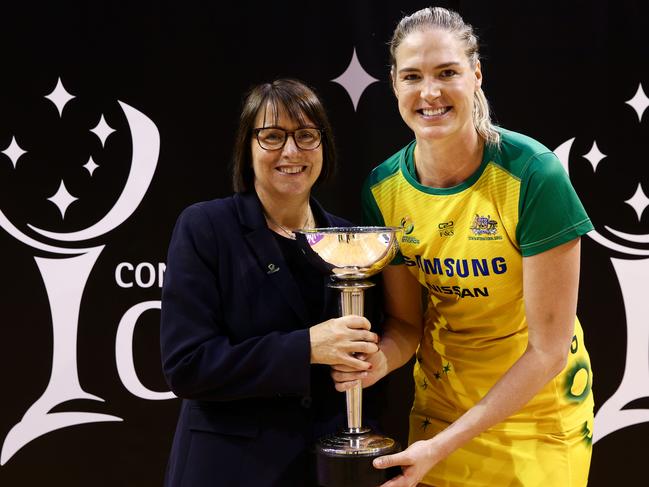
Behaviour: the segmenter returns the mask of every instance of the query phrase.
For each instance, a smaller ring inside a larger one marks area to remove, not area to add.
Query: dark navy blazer
[[[171,241],[162,295],[161,344],[164,374],[173,392],[183,399],[164,484],[169,487],[234,486],[303,487],[313,485],[310,452],[316,438],[344,426],[345,395],[335,391],[327,366],[310,364],[309,322],[305,304],[272,233],[268,228],[256,193],[248,193],[192,205],[179,216]],[[326,213],[313,198],[311,206],[319,226],[349,226],[349,222]],[[320,322],[338,315],[338,292],[325,287],[325,308]]]

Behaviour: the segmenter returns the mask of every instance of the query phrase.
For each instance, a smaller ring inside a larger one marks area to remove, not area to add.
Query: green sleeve
[[[566,173],[556,156],[551,152],[534,155],[527,164],[522,173],[519,203],[519,220],[516,233],[522,255],[527,256],[535,255],[553,248],[576,238],[592,230],[593,226]]]

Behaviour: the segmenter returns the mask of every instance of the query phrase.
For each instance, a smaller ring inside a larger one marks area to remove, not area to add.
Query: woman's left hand
[[[381,469],[397,466],[401,466],[402,470],[402,474],[384,483],[379,487],[416,487],[423,478],[426,473],[440,460],[435,453],[430,441],[417,441],[411,445],[404,451],[391,455],[384,456],[376,458],[373,462],[374,467]]]

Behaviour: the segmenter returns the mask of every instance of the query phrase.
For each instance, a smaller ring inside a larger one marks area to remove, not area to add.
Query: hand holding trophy
[[[299,230],[297,239],[310,262],[331,276],[332,281],[328,286],[340,290],[341,316],[352,315],[363,316],[364,290],[375,285],[366,279],[382,270],[396,256],[401,228],[393,227],[345,227],[339,228],[320,228]],[[347,408],[347,428],[339,433],[321,438],[316,447],[318,483],[323,487],[350,485],[357,487],[373,487],[382,483],[390,477],[390,471],[374,469],[371,461],[377,457],[397,452],[400,448],[395,440],[373,432],[362,425],[362,388],[359,380],[354,387],[346,392]]]

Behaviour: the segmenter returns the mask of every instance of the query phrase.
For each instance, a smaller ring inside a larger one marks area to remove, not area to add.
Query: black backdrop
[[[99,1],[89,2],[24,2],[21,7],[2,6],[0,38],[0,245],[3,280],[0,296],[0,368],[4,382],[0,405],[1,485],[160,486],[180,401],[169,398],[160,370],[158,344],[160,286],[170,232],[179,212],[191,202],[228,195],[230,150],[242,93],[253,84],[282,76],[299,77],[315,87],[327,103],[342,159],[336,182],[317,191],[319,199],[333,212],[358,221],[360,184],[369,170],[410,140],[389,87],[387,42],[399,17],[429,4],[421,1],[237,2]],[[596,225],[597,233],[584,238],[579,310],[593,362],[597,414],[590,486],[607,486],[615,482],[637,485],[649,483],[646,463],[649,414],[649,326],[647,296],[649,212],[645,212],[649,180],[645,141],[649,132],[639,87],[649,93],[649,12],[642,1],[586,1],[459,1],[438,3],[458,10],[482,35],[484,87],[499,125],[531,135],[563,155],[575,186]],[[384,416],[393,435],[404,438],[410,388],[408,371],[401,371],[389,381],[392,394]],[[342,77],[355,54],[366,75],[348,74],[363,95],[353,101]],[[114,132],[103,140],[93,132],[102,118]],[[66,206],[56,195],[63,180],[66,192],[77,199]],[[364,76],[377,80],[365,87]],[[64,91],[54,91],[60,78]]]

